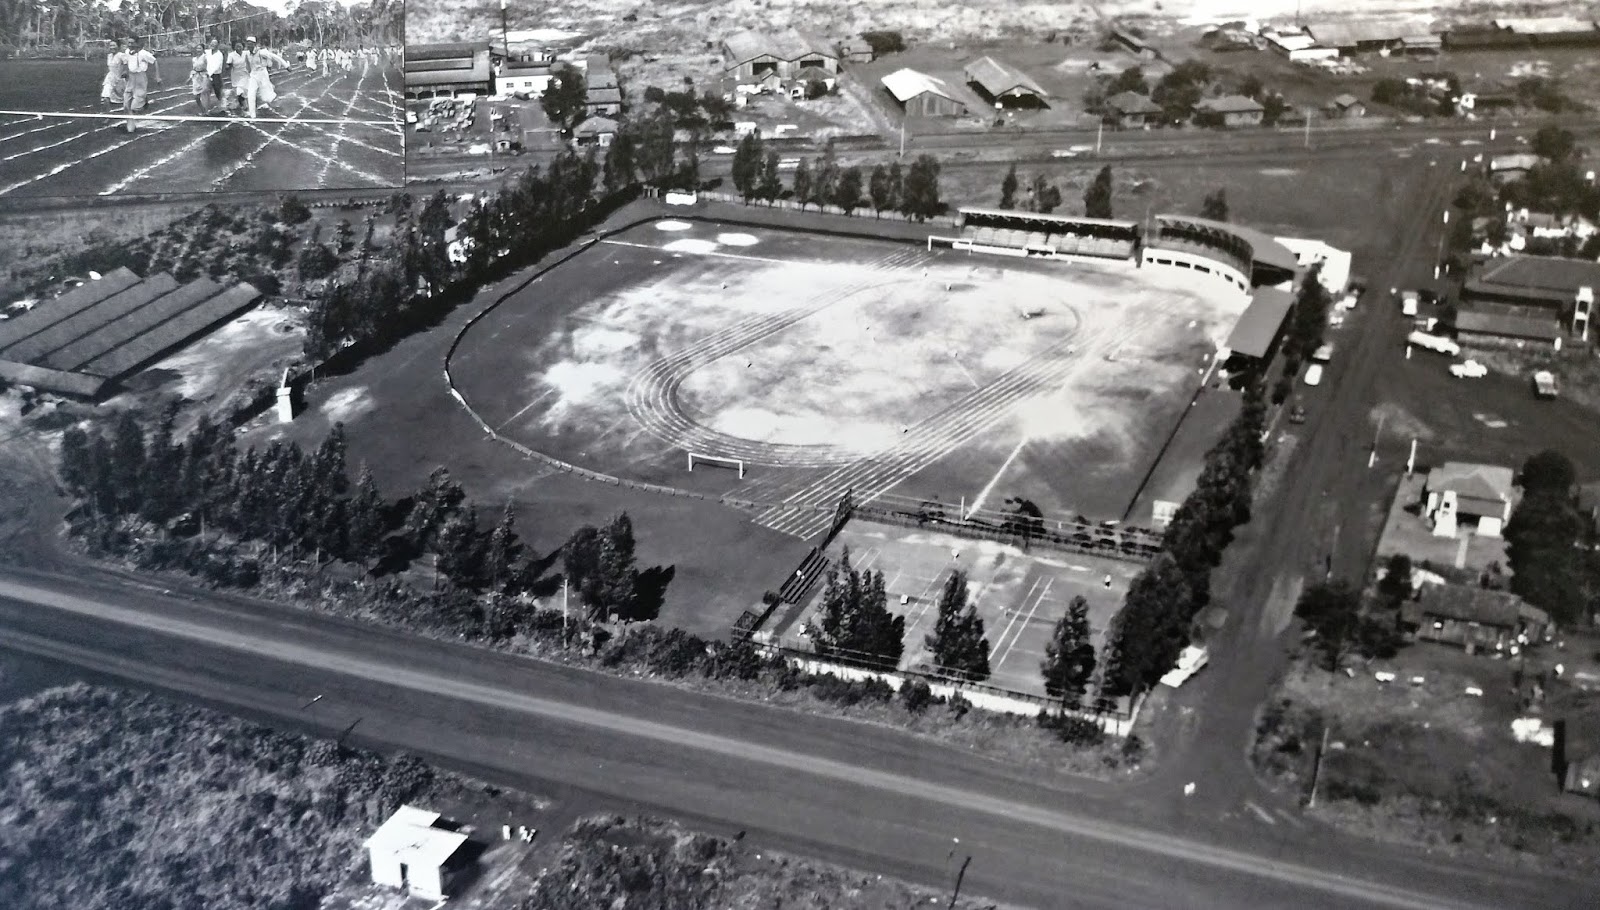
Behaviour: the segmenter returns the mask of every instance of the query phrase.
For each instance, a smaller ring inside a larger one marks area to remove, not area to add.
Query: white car
[[[1315,386],[1319,385],[1322,379],[1324,368],[1322,364],[1314,363],[1306,369],[1304,376],[1304,381],[1307,386]]]
[[[1451,374],[1458,378],[1481,378],[1486,376],[1488,372],[1487,368],[1479,362],[1472,360],[1467,360],[1460,363],[1452,364],[1449,369]]]
[[[736,153],[736,148],[724,145],[713,147],[712,153],[718,155],[732,155]]]

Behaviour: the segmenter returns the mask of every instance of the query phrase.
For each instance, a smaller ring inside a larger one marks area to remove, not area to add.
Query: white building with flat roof
[[[1301,268],[1320,262],[1319,281],[1333,295],[1342,294],[1348,286],[1352,263],[1351,252],[1336,248],[1320,240],[1303,238],[1276,237],[1277,242],[1292,252]]]
[[[445,899],[454,874],[460,870],[463,850],[469,839],[466,834],[441,827],[439,813],[408,805],[400,807],[366,842],[374,883],[405,890],[411,895],[435,901]]]

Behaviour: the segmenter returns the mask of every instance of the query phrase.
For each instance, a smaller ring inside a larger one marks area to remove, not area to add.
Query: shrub
[[[660,636],[654,635],[648,636],[656,639],[647,658],[647,664],[653,672],[670,676],[681,676],[696,669],[705,658],[707,642],[680,629],[674,628]]]
[[[899,694],[903,706],[913,714],[920,714],[935,700],[930,687],[925,681],[918,679],[908,680],[902,687]]]
[[[324,244],[314,243],[305,248],[299,257],[298,268],[300,278],[305,281],[317,280],[331,275],[338,266],[338,256]]]
[[[277,216],[287,225],[297,225],[303,223],[312,217],[312,211],[295,196],[291,195],[284,198]]]

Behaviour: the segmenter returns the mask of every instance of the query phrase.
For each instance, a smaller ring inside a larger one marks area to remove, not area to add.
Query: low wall
[[[898,693],[907,682],[916,679],[926,682],[934,696],[947,699],[958,696],[979,710],[1036,718],[1041,711],[1057,709],[1059,703],[1049,698],[1005,690],[981,684],[959,683],[922,674],[899,671],[880,671],[832,662],[767,645],[768,652],[781,655],[792,668],[814,675],[826,675],[855,682],[877,679]],[[1068,713],[1096,723],[1109,735],[1125,737],[1131,730],[1143,698],[1132,703],[1127,714],[1072,711]]]

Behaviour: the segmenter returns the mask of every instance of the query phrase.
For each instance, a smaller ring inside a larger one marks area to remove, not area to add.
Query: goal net
[[[745,461],[742,459],[718,456],[700,453],[688,452],[688,469],[692,474],[697,464],[736,469],[739,478],[744,479],[746,471]]]

